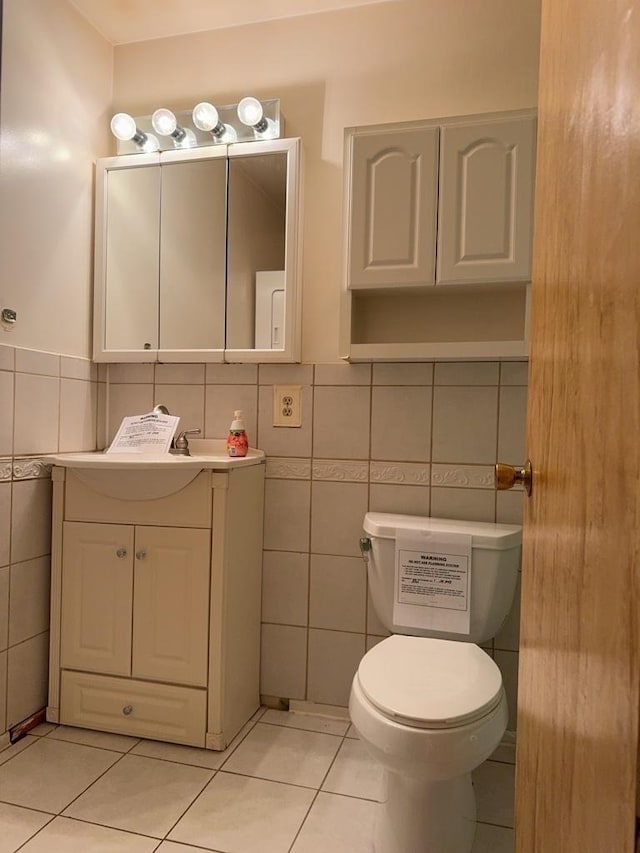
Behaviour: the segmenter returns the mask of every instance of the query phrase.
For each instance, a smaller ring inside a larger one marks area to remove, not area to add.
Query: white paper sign
[[[394,602],[393,615],[394,628],[416,627],[453,633],[468,634],[470,629],[470,606],[472,539],[471,535],[416,531],[406,532],[399,530],[396,537]]]
[[[147,453],[160,454],[168,452],[179,422],[179,417],[151,412],[140,416],[125,417],[122,422],[115,437],[106,453]]]

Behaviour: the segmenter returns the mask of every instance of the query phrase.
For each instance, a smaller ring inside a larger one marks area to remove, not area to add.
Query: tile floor
[[[382,778],[347,722],[262,709],[223,753],[47,724],[0,753],[0,853],[153,853],[197,853],[202,850],[229,853],[372,853],[373,821]],[[474,774],[479,820],[474,853],[513,853],[513,749],[502,747]]]

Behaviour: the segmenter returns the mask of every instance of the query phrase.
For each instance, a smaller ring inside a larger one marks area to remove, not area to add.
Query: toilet
[[[349,706],[353,725],[369,754],[384,767],[383,800],[378,810],[374,838],[375,853],[470,853],[473,845],[476,819],[471,772],[489,757],[501,741],[507,726],[508,710],[501,674],[493,659],[477,645],[494,637],[511,609],[521,557],[521,528],[517,526],[369,512],[365,515],[361,549],[367,563],[370,592],[376,614],[391,635],[372,648],[361,661],[352,684]]]

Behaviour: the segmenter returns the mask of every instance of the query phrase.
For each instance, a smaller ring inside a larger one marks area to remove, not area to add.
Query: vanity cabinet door
[[[61,665],[66,668],[121,675],[130,675],[131,663],[131,640],[134,528],[130,526],[93,523],[64,522],[63,541]]]
[[[535,150],[535,117],[527,116],[507,119],[445,126],[441,129],[440,179],[437,255],[438,259],[437,284],[531,281]]]
[[[136,527],[134,568],[133,655],[132,675],[136,678],[206,687],[209,631],[209,575],[210,531],[180,528]]]
[[[439,127],[429,127],[366,132],[356,131],[351,138],[350,155],[348,284],[351,289],[416,286],[435,284],[435,256]]]

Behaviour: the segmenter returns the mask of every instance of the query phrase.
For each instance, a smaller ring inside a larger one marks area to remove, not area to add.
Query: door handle
[[[521,484],[526,492],[527,496],[531,496],[533,484],[533,474],[531,461],[527,459],[523,466],[519,467],[498,463],[495,466],[495,486],[497,490],[505,490],[513,488],[516,484]]]

